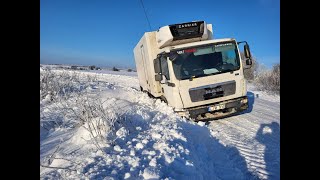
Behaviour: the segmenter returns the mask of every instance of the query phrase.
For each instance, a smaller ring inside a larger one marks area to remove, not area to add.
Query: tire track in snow
[[[212,135],[220,140],[223,144],[237,147],[241,155],[245,158],[248,168],[252,173],[256,174],[259,179],[279,179],[279,167],[280,161],[276,161],[280,158],[279,149],[279,141],[280,131],[276,128],[263,129],[263,132],[268,133],[273,133],[276,135],[270,136],[260,137],[259,132],[262,132],[261,128],[266,124],[268,125],[276,123],[280,124],[279,109],[279,104],[260,99],[256,99],[253,105],[253,111],[215,121],[211,121],[208,127],[211,129]],[[262,144],[260,139],[264,139]]]
[[[221,140],[224,144],[229,145],[236,147],[239,151],[240,154],[245,158],[248,169],[254,174],[256,174],[258,177],[263,178],[258,172],[256,172],[257,167],[265,167],[265,165],[263,157],[259,152],[264,151],[264,149],[259,148],[251,142],[249,142],[249,140],[245,135],[241,133],[237,133],[237,135],[232,135],[226,136],[222,141],[218,136],[217,138]],[[229,125],[228,125],[224,123],[220,123],[222,124],[217,127],[222,130],[219,132],[223,131],[225,133],[230,134],[235,132],[238,130],[235,128],[230,128]],[[233,163],[237,163],[237,159],[235,159]],[[257,163],[252,164],[253,160]],[[243,137],[240,140],[239,137]]]

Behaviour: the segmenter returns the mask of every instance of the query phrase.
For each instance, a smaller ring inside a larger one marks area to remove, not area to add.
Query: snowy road
[[[242,166],[242,170],[257,176],[262,179],[280,179],[280,125],[280,103],[272,102],[259,98],[254,98],[253,93],[249,91],[248,94],[250,98],[250,102],[252,109],[240,115],[219,120],[211,122],[208,126],[212,130],[212,135],[218,139],[222,144],[235,147],[237,150],[236,154],[232,155],[237,157],[233,158],[236,163],[240,162],[239,159],[245,160],[247,167]]]
[[[88,134],[82,128],[69,130],[61,128],[45,132],[40,132],[40,160],[44,161],[45,157],[55,151],[58,144],[61,150],[56,156],[77,162],[76,172],[72,171],[59,170],[41,167],[41,178],[92,179],[186,179],[280,179],[280,101],[278,96],[270,96],[263,92],[255,91],[253,86],[248,86],[248,93],[250,106],[249,110],[239,115],[213,121],[207,123],[201,122],[196,123],[187,121],[178,117],[166,104],[157,100],[151,99],[144,93],[138,91],[139,84],[136,76],[132,75],[128,76],[121,74],[97,74],[99,82],[90,88],[90,92],[99,92],[100,99],[106,99],[107,103],[112,104],[114,111],[120,110],[125,112],[126,119],[116,132],[117,138],[112,145],[105,146],[105,154],[95,150],[83,139],[89,139]],[[60,166],[64,164],[58,157],[51,162],[55,166]],[[55,117],[60,114],[51,112],[50,116]],[[87,72],[81,74],[85,76],[91,73]],[[43,103],[45,108],[50,106]]]

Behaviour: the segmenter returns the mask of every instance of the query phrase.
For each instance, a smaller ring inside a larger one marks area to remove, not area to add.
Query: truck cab
[[[134,49],[135,59],[139,81],[141,89],[153,97],[160,98],[173,108],[179,115],[197,120],[218,118],[248,109],[247,89],[243,72],[244,66],[240,55],[239,44],[243,43],[244,53],[246,58],[246,66],[251,66],[251,55],[248,43],[246,41],[238,42],[233,38],[213,39],[212,24],[207,24],[203,21],[195,21],[191,22],[176,24],[165,26],[154,32],[145,33],[145,34]]]

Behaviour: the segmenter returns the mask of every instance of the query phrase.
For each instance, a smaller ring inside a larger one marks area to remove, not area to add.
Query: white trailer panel
[[[159,82],[155,81],[155,74],[153,62],[157,55],[160,51],[157,47],[156,42],[156,32],[146,32],[135,47],[134,50],[135,61],[138,75],[139,83],[143,90],[147,91],[156,97],[160,97],[162,94],[161,88]]]

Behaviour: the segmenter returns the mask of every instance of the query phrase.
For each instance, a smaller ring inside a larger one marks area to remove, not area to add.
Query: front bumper
[[[228,100],[219,102],[217,103],[209,104],[201,106],[185,109],[188,113],[187,117],[192,118],[198,120],[209,119],[207,118],[214,119],[224,117],[232,114],[246,110],[248,107],[248,99],[246,95],[242,97]]]

